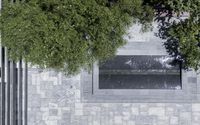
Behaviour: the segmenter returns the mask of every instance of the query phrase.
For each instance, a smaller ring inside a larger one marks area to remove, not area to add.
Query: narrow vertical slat
[[[2,90],[1,80],[1,76],[2,72],[1,74],[1,69],[0,70],[0,125],[1,125],[2,121],[2,112],[1,114],[2,110],[2,104],[1,106],[2,102],[2,97],[1,92],[2,94],[1,88]],[[1,68],[1,54],[2,56],[1,52],[1,48],[0,51],[0,68]],[[0,44],[0,46],[1,46],[1,45]]]
[[[23,85],[24,83],[24,94],[23,98],[24,96],[23,101],[23,106],[24,104],[23,113],[23,125],[27,125],[29,123],[27,122],[28,116],[28,112],[27,114],[28,110],[27,111],[28,107],[28,69],[27,64],[25,61],[23,73],[24,74],[23,77],[24,75],[23,79],[24,77],[23,83],[24,81]]]
[[[22,84],[22,61],[20,60],[18,64],[18,110],[17,108],[18,112],[18,125],[22,125],[22,95],[23,91]]]
[[[1,47],[1,125],[5,125],[5,48],[3,47]]]
[[[14,63],[12,60],[10,63],[10,125],[11,125],[15,124],[13,123],[14,119],[13,121],[14,117],[14,111],[13,104],[14,100],[13,93],[14,95],[13,91],[13,88],[14,84],[13,86],[14,81],[13,83],[14,73]]]
[[[18,83],[18,77],[17,79],[18,74],[17,76],[18,73],[15,61],[13,64],[13,77],[14,75],[13,80],[13,110],[14,112],[13,117],[14,115],[13,120],[13,125],[19,125],[17,124],[18,122],[18,110],[17,112],[18,102],[17,104],[18,100],[17,102],[18,98],[17,96],[18,92],[18,87],[17,89]]]
[[[10,125],[13,125],[13,61],[10,61],[10,119],[9,122],[10,120]]]
[[[3,98],[2,91],[3,87],[1,86],[3,86],[2,82],[3,84],[2,79],[2,73],[3,75],[2,70],[2,48],[1,50],[2,46],[0,44],[0,67],[1,65],[0,73],[1,77],[0,86],[0,125],[3,125],[3,107],[2,102],[3,104]],[[2,1],[0,0],[0,11],[2,6]]]
[[[7,111],[7,125],[10,125],[10,61],[7,62],[8,66],[7,71],[8,74],[7,79],[8,79],[7,84],[7,108],[8,106]]]
[[[10,125],[10,62],[8,58],[8,51],[6,48],[5,52],[6,56],[6,109],[5,113],[6,111],[6,117],[5,115],[6,118],[5,119],[6,125]]]
[[[16,75],[17,77],[16,65],[14,61],[12,61],[11,64],[11,73],[10,71],[11,77],[10,75],[11,79],[11,82],[10,80],[11,84],[11,89],[10,96],[11,94],[10,101],[11,105],[10,105],[11,107],[10,108],[11,112],[10,110],[11,115],[10,118],[10,124],[13,125],[17,125],[17,79]]]

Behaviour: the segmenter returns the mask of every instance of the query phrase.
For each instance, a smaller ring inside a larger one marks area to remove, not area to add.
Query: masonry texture
[[[29,87],[28,114],[28,125],[200,125],[200,103],[81,103],[80,86],[80,77],[79,75],[72,77],[66,77],[64,74],[55,72],[52,70],[42,72],[38,69],[33,68],[29,68]]]

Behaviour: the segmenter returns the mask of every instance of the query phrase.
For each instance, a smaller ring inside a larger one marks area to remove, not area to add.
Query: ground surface
[[[28,115],[28,119],[29,125],[200,125],[200,103],[136,103],[81,103],[80,90],[80,76],[76,76],[69,78],[65,77],[63,74],[50,71],[39,72],[39,69],[31,68],[29,70],[29,88]]]

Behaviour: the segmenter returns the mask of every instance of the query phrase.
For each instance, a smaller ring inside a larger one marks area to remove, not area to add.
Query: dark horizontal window
[[[99,71],[99,89],[181,89],[181,71],[180,64],[173,64],[173,59],[167,56],[156,56],[142,55],[126,56],[122,55],[124,56],[117,56],[112,59],[100,64]]]

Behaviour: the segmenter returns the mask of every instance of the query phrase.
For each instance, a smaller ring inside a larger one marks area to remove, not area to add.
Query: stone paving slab
[[[35,69],[29,69],[29,87],[28,116],[28,125],[200,125],[200,103],[82,103],[81,98],[80,75],[72,77],[67,77],[61,73],[54,72],[53,70],[48,70],[41,72]]]

